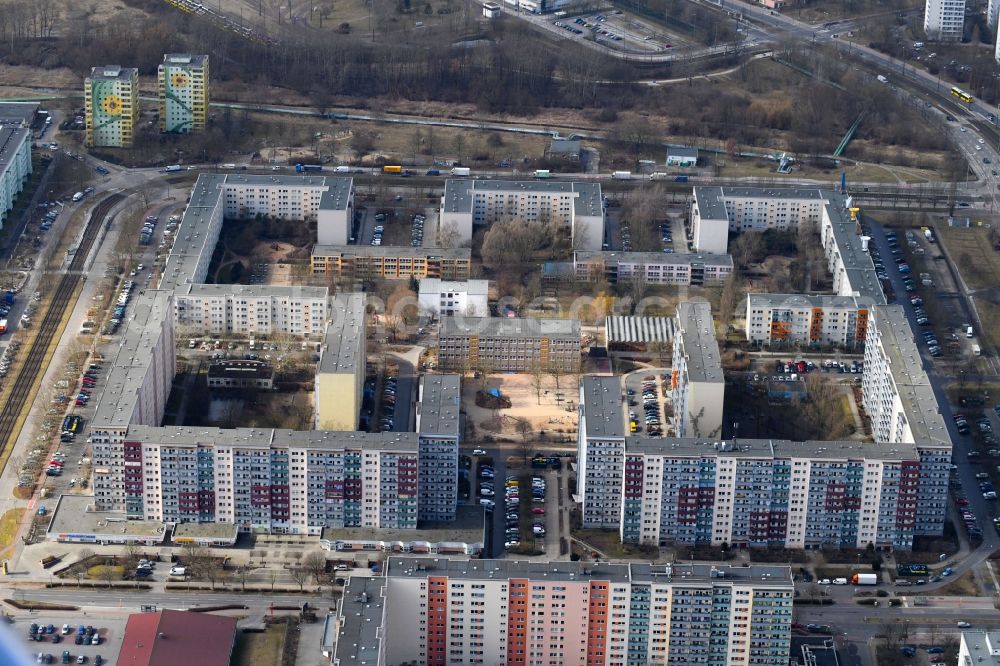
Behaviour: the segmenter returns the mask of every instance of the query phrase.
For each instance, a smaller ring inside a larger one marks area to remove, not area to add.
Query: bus
[[[967,93],[960,89],[956,87],[952,87],[950,91],[952,95],[967,103],[973,102],[973,97]]]

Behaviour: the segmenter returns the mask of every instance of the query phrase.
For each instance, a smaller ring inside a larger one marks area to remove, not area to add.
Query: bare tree
[[[325,578],[327,561],[324,554],[318,551],[314,551],[307,554],[303,560],[302,565],[311,577],[316,585],[321,587]]]
[[[299,586],[300,592],[304,590],[304,585],[308,579],[310,574],[308,570],[300,566],[287,567],[287,571],[292,578]]]

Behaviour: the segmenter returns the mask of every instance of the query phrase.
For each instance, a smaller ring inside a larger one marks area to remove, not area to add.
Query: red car
[[[532,508],[532,513],[536,515],[543,515],[545,514],[545,510],[543,508],[537,507]]]
[[[960,506],[966,506],[970,503],[969,502],[966,498],[961,498],[956,500],[956,503]]]

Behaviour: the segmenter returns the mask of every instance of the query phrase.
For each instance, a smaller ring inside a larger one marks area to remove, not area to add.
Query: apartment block
[[[327,328],[315,377],[314,410],[317,430],[356,430],[362,404],[366,357],[365,301],[363,294],[337,295],[332,304],[330,324]]]
[[[158,90],[160,125],[160,131],[167,133],[183,133],[201,131],[205,129],[209,99],[209,55],[177,54],[165,54],[158,68]]]
[[[871,423],[875,440],[898,444],[915,444],[920,452],[921,460],[920,488],[922,498],[918,508],[916,531],[918,535],[937,535],[941,533],[947,506],[947,487],[952,445],[944,420],[940,413],[936,395],[922,364],[921,358],[902,306],[881,306],[875,309],[865,348],[865,366],[862,378],[862,403]]]
[[[600,183],[541,181],[508,181],[473,179],[448,179],[441,203],[438,236],[455,238],[453,247],[471,244],[474,228],[489,225],[500,220],[512,219],[528,223],[555,224],[569,232],[575,249],[600,251],[604,238],[604,204]]]
[[[31,151],[32,133],[30,129],[20,127],[13,124],[0,124],[0,221],[4,220],[7,214],[13,207],[17,197],[23,189],[32,172]]]
[[[432,278],[447,280],[468,280],[471,275],[471,248],[450,249],[423,247],[403,247],[348,245],[317,245],[312,250],[312,270],[314,275],[324,275],[359,280],[402,280]]]
[[[135,128],[138,122],[138,70],[134,68],[124,68],[114,65],[94,67],[84,83],[85,103],[85,144],[91,147],[114,147],[129,148],[133,146]]]
[[[789,659],[793,594],[790,568],[778,566],[731,567],[727,565],[557,562],[389,557],[384,578],[352,578],[339,605],[335,627],[337,640],[332,662],[338,666],[417,663],[441,666],[452,664],[506,664],[514,666],[576,666],[701,663],[723,665],[786,665]]]
[[[1000,632],[988,630],[961,631],[957,666],[1000,666]]]
[[[327,288],[259,285],[203,284],[188,284],[175,289],[175,320],[181,334],[189,330],[202,334],[223,335],[265,336],[282,335],[301,337],[320,337],[325,333],[329,316],[329,296]]]
[[[600,252],[578,251],[574,253],[574,271],[577,281],[584,282],[606,281],[612,285],[632,282],[637,280],[650,285],[711,286],[723,284],[733,272],[732,257],[726,254],[670,254],[651,252]]]
[[[866,337],[869,318],[873,305],[867,298],[848,296],[838,296],[754,293],[748,295],[746,315],[746,337],[749,342],[769,347],[775,347],[799,345],[813,347],[835,347],[846,350],[854,350],[863,347]]]
[[[450,316],[468,316],[481,317],[489,315],[488,299],[489,291],[489,280],[446,281],[436,278],[425,278],[420,280],[418,300],[421,314],[435,318]]]
[[[31,129],[39,115],[41,105],[37,102],[0,102],[0,125],[8,125],[25,129]],[[47,112],[40,112],[47,116]]]
[[[175,241],[163,272],[160,287],[165,289],[205,282],[208,268],[225,218],[247,218],[259,215],[281,219],[302,220],[316,219],[320,235],[330,228],[345,228],[353,214],[353,180],[348,178],[305,176],[276,176],[201,174],[196,182],[175,235]]]
[[[458,450],[460,437],[461,379],[459,375],[437,375],[424,375],[420,380],[418,400],[416,411],[416,431],[419,437],[419,520],[424,521],[439,522],[456,520],[458,489]]]
[[[950,447],[927,441],[919,444],[768,440],[701,438],[653,438],[626,435],[621,379],[610,377],[585,377],[581,385],[578,445],[578,475],[584,528],[617,529],[623,542],[665,545],[677,543],[799,548],[847,547],[910,550],[915,535],[941,534],[946,496]]]
[[[721,365],[721,359],[709,302],[681,302],[677,308],[677,325],[673,342],[673,360],[671,380],[671,395],[674,411],[674,421],[677,437],[720,437],[722,433],[723,406],[725,381]]]
[[[240,530],[319,535],[324,527],[357,527],[377,529],[416,529],[418,511],[418,441],[414,433],[378,433],[133,426],[112,459],[94,463],[124,466],[126,510],[130,519],[161,521],[167,524],[207,522],[235,523]]]
[[[965,0],[926,0],[924,15],[924,31],[927,39],[934,41],[960,41],[964,33],[964,21],[966,4]]]
[[[445,317],[440,320],[438,363],[441,370],[460,371],[474,369],[486,372],[530,372],[537,369],[547,372],[555,370],[571,372],[579,368],[581,351],[580,322],[576,320],[484,317]]]

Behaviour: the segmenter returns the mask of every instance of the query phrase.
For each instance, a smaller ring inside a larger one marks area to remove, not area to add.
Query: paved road
[[[196,606],[237,604],[255,608],[267,608],[272,605],[300,605],[305,601],[320,607],[330,607],[334,602],[328,592],[324,594],[310,593],[303,594],[273,593],[254,593],[212,592],[208,591],[160,592],[149,590],[121,590],[23,589],[0,588],[5,595],[18,600],[26,599],[69,604],[85,607],[108,607],[137,608],[142,605],[154,604],[159,607],[176,608],[188,608]]]

